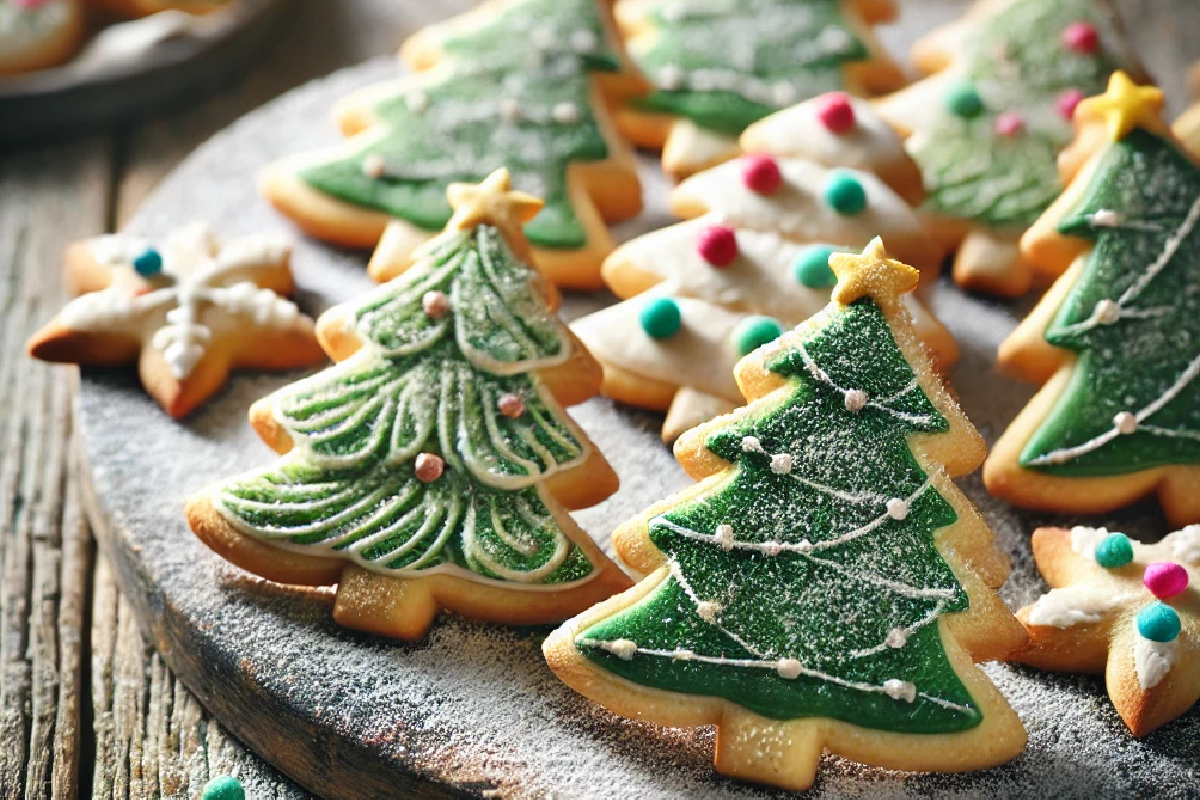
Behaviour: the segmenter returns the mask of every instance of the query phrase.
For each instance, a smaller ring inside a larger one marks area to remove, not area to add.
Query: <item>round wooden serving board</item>
[[[547,629],[513,629],[441,617],[426,641],[412,646],[340,630],[330,619],[331,592],[285,588],[254,578],[213,555],[191,534],[182,516],[183,499],[204,485],[275,458],[250,429],[245,414],[254,400],[300,376],[242,375],[183,424],[172,421],[144,394],[131,371],[84,371],[77,411],[82,457],[93,471],[91,509],[100,540],[165,661],[223,724],[254,750],[317,794],[349,798],[470,796],[623,798],[774,797],[782,793],[721,778],[712,771],[712,730],[670,730],[627,721],[592,705],[553,678],[538,649]],[[1140,741],[1132,739],[1113,710],[1099,677],[1043,674],[1023,667],[995,664],[984,667],[1025,721],[1031,740],[1019,760],[988,772],[954,775],[907,775],[870,769],[827,756],[812,796],[897,797],[964,796],[1041,797],[1183,795],[1196,790],[1200,708]],[[292,93],[246,117],[197,151],[147,203],[131,228],[157,234],[202,213],[228,235],[289,227],[254,194],[253,173],[274,158],[335,142],[328,109],[348,90],[398,72],[391,58],[335,74]],[[577,518],[603,543],[615,525],[688,482],[657,434],[660,420],[597,398],[573,411],[624,480],[620,493]],[[1032,393],[994,373],[994,349],[1026,308],[970,299],[943,282],[934,305],[965,349],[963,362],[952,376],[968,415],[992,440]],[[313,314],[368,288],[363,254],[347,254],[301,238],[294,259],[301,303]],[[961,485],[984,513],[1015,564],[1002,596],[1013,608],[1032,601],[1044,588],[1031,563],[1027,534],[1039,523],[1075,521],[1019,513],[987,496],[975,475]],[[670,222],[653,160],[645,159],[649,214],[618,232],[621,239]],[[1168,532],[1155,510],[1145,507],[1115,517],[1087,521],[1154,538]],[[575,296],[564,307],[569,317],[598,306],[606,298]]]
[[[0,144],[15,144],[91,133],[120,122],[159,114],[183,101],[214,90],[228,82],[259,55],[268,44],[288,5],[287,0],[236,0],[227,6],[192,20],[184,30],[156,41],[135,57],[88,57],[88,48],[100,37],[125,27],[153,25],[157,21],[148,19],[117,23],[90,40],[75,58],[58,67],[0,77]]]

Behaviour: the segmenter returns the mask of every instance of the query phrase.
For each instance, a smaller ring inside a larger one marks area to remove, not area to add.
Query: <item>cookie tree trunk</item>
[[[527,249],[517,226],[541,205],[508,189],[503,170],[478,187],[451,187],[456,216],[445,233],[426,248],[417,267],[358,301],[331,310],[320,321],[322,344],[340,363],[271,396],[251,410],[256,429],[284,456],[276,465],[223,482],[194,499],[188,514],[197,533],[232,561],[279,581],[325,583],[337,580],[339,560],[356,565],[342,579],[338,601],[338,621],[409,638],[422,636],[439,605],[487,619],[523,622],[557,620],[610,593],[624,581],[564,510],[594,503],[615,489],[615,476],[560,403],[581,401],[594,390],[594,364],[549,308],[536,275],[520,258]],[[273,560],[263,546],[284,550]]]

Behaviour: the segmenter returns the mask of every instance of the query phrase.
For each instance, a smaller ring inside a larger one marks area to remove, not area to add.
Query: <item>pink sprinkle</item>
[[[1024,127],[1024,121],[1021,115],[1015,112],[1003,112],[995,119],[995,128],[998,134],[1002,136],[1012,136],[1020,132]]]
[[[1058,95],[1056,102],[1056,106],[1059,113],[1065,118],[1069,120],[1073,119],[1076,108],[1085,97],[1084,93],[1078,89],[1067,89]]]
[[[711,225],[701,232],[698,244],[698,251],[702,258],[712,266],[721,268],[729,266],[736,258],[738,254],[738,247],[734,230],[728,226],[720,225]]]
[[[758,194],[769,195],[777,191],[782,182],[782,176],[778,165],[775,159],[767,155],[749,155],[744,158],[742,174],[743,180],[748,188]]]
[[[1074,52],[1087,55],[1097,52],[1099,42],[1098,32],[1094,26],[1086,22],[1078,21],[1070,24],[1063,30],[1062,39],[1065,46]]]
[[[844,134],[855,128],[856,124],[855,113],[848,96],[842,92],[830,92],[815,99],[817,118],[826,129],[835,134]]]
[[[1146,566],[1143,578],[1144,585],[1159,599],[1165,599],[1179,594],[1187,588],[1189,580],[1188,571],[1179,564],[1168,562],[1153,562]]]

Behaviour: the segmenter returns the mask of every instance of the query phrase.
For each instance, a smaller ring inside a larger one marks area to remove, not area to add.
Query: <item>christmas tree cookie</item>
[[[1192,525],[1170,534],[1156,544],[1142,544],[1120,533],[1086,527],[1037,529],[1032,537],[1033,557],[1052,590],[1018,613],[1030,636],[1028,644],[1014,659],[1047,670],[1105,673],[1108,692],[1119,714],[1135,736],[1142,736],[1187,712],[1200,698],[1200,572],[1200,526]]]
[[[508,174],[500,170],[477,186],[451,184],[448,192],[454,215],[443,234],[425,245],[412,269],[364,297],[325,312],[316,326],[322,345],[337,364],[255,403],[250,412],[252,426],[281,457],[275,464],[219,483],[190,498],[186,512],[192,531],[224,558],[271,581],[307,585],[339,584],[334,619],[348,627],[406,639],[422,638],[440,607],[477,619],[517,624],[557,622],[628,586],[628,580],[574,523],[566,510],[592,505],[616,490],[616,475],[563,408],[594,395],[600,378],[594,361],[552,312],[557,297],[529,264],[530,248],[519,231],[541,208],[540,200],[508,189]]]
[[[1110,72],[1131,62],[1113,19],[1100,0],[979,0],[962,20],[935,31],[915,46],[912,56],[920,67],[937,73],[879,102],[882,115],[907,137],[906,145],[923,172],[928,197],[922,209],[946,249],[957,248],[953,278],[963,288],[1016,297],[1030,289],[1035,272],[1020,254],[1019,238],[1062,190],[1056,166],[1056,154],[1072,141],[1071,115],[1080,99],[1101,91]]]
[[[606,18],[608,8],[596,0],[511,0],[488,3],[462,20],[442,26],[407,49],[412,60],[427,69],[398,80],[368,87],[347,98],[334,113],[348,141],[331,150],[297,156],[268,167],[261,184],[265,196],[310,235],[349,247],[377,247],[368,269],[376,280],[387,281],[412,265],[413,251],[443,228],[452,214],[444,193],[451,181],[479,181],[499,167],[507,167],[517,188],[545,198],[546,206],[524,229],[539,267],[555,284],[577,288],[598,288],[600,263],[613,246],[604,222],[628,218],[641,210],[640,187],[631,151],[615,137],[596,74],[615,76],[603,85],[616,94],[635,84]]]
[[[605,281],[625,301],[577,321],[574,329],[605,368],[603,394],[633,405],[668,412],[662,435],[669,442],[686,430],[738,406],[743,398],[731,376],[736,362],[759,345],[809,318],[827,305],[835,279],[827,264],[831,252],[861,250],[877,233],[907,259],[922,263],[922,275],[935,276],[941,259],[909,206],[870,172],[824,166],[844,161],[862,168],[881,167],[903,184],[905,162],[915,172],[898,139],[866,104],[839,94],[820,97],[755,124],[742,139],[753,138],[756,152],[689,177],[673,191],[670,205],[689,220],[655,231],[622,245],[604,262]],[[959,354],[952,336],[911,294],[902,298],[923,341],[930,346],[940,367],[951,366]]]
[[[910,770],[956,771],[989,767],[1017,756],[1026,741],[1020,721],[973,661],[1002,658],[1025,641],[1019,625],[992,590],[1004,581],[1009,567],[983,520],[949,479],[975,469],[984,456],[984,443],[950,397],[911,329],[900,298],[917,284],[917,271],[889,259],[877,239],[861,256],[837,255],[829,261],[838,280],[828,309],[738,363],[736,378],[751,405],[687,433],[676,445],[676,456],[698,484],[653,507],[613,533],[617,555],[642,579],[637,586],[590,609],[557,629],[543,646],[550,667],[567,684],[618,714],[671,726],[717,725],[716,768],[724,774],[796,790],[810,787],[824,749],[867,764]]]
[[[65,260],[66,284],[77,296],[28,343],[32,357],[58,363],[111,366],[136,363],[144,387],[172,418],[183,418],[221,388],[232,369],[294,369],[310,365],[325,358],[314,333],[313,322],[285,297],[295,288],[289,265],[290,244],[274,235],[247,236],[221,244],[208,224],[194,223],[173,231],[161,244],[127,234],[108,235],[79,242],[69,247]]]
[[[1200,166],[1178,144],[1161,118],[1162,94],[1157,89],[1134,86],[1123,73],[1116,73],[1106,94],[1083,102],[1076,115],[1078,139],[1062,156],[1070,186],[1023,238],[1022,246],[1030,262],[1064,273],[1030,315],[1002,345],[999,364],[1009,372],[1044,385],[997,442],[983,471],[990,492],[1020,506],[1086,513],[1107,511],[1156,492],[1168,518],[1177,528],[1200,519],[1200,282]]]
[[[750,124],[778,110],[823,93],[842,89],[856,94],[891,91],[905,84],[904,76],[874,39],[870,25],[892,20],[895,10],[890,0],[618,0],[615,14],[626,33],[629,52],[656,88],[650,95],[626,104],[616,116],[622,132],[638,145],[663,149],[663,169],[678,179],[737,155],[737,137]]]

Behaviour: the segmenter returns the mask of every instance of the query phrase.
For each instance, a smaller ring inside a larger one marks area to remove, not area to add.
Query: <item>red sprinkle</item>
[[[497,406],[499,411],[503,416],[514,419],[521,417],[525,413],[526,409],[525,403],[519,395],[512,393],[508,393],[501,395],[498,399]]]
[[[1077,53],[1087,55],[1093,54],[1097,51],[1099,44],[1099,37],[1096,28],[1090,23],[1080,21],[1069,24],[1063,31],[1062,40],[1067,48]]]
[[[995,119],[995,130],[1002,136],[1012,136],[1020,132],[1024,127],[1024,121],[1021,115],[1015,112],[1003,112]]]
[[[738,247],[734,229],[724,225],[711,225],[701,232],[698,244],[698,251],[702,258],[712,266],[721,268],[729,266],[736,258],[738,254]]]
[[[830,92],[815,99],[817,118],[826,129],[835,134],[844,134],[855,128],[856,124],[855,113],[848,96],[842,92]]]
[[[1084,93],[1080,90],[1074,88],[1065,90],[1058,95],[1056,102],[1056,106],[1059,113],[1065,118],[1069,120],[1073,119],[1074,113],[1077,107],[1085,97]]]
[[[440,478],[444,470],[444,460],[440,457],[431,453],[424,452],[417,455],[414,465],[415,471],[415,475],[419,481],[426,483],[430,483]]]
[[[775,159],[767,155],[749,155],[743,158],[743,166],[742,175],[744,183],[753,192],[764,195],[770,195],[777,191],[782,183],[782,177],[778,164]]]

